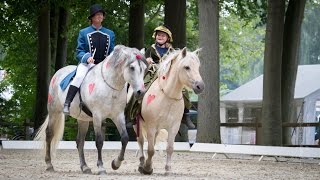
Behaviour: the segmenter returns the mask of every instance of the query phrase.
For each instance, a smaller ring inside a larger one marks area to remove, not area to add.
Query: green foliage
[[[301,42],[299,56],[299,64],[320,64],[320,53],[319,49],[320,45],[320,25],[319,21],[320,11],[320,2],[318,1],[307,1],[306,3],[306,7],[304,17],[304,19],[302,23],[301,36]]]
[[[1,102],[1,112],[2,120],[6,128],[0,130],[6,131],[2,133],[9,133],[12,137],[18,129],[23,130],[23,123],[26,118],[32,117],[35,98],[34,94],[36,73],[36,57],[37,47],[35,39],[36,39],[35,12],[35,8],[32,8],[34,1],[27,2],[25,1],[20,2],[14,1],[7,1],[0,3],[0,10],[4,17],[0,19],[1,33],[0,40],[1,46],[0,46],[3,53],[0,60],[0,69],[5,69],[8,75],[5,81],[1,82],[3,87],[12,87],[13,91],[13,96],[10,100]]]
[[[194,17],[198,17],[198,10],[197,1],[193,0],[187,2],[190,2],[188,3],[187,4],[187,11],[186,16],[187,14],[186,21],[186,34],[187,39],[186,42],[188,49],[193,50],[195,50],[200,47],[198,46],[199,38],[199,25],[198,18],[194,18]]]
[[[233,14],[228,15],[230,16],[221,17],[220,20],[220,73],[220,77],[222,84],[227,84],[228,89],[233,89],[253,78],[254,78],[261,74],[262,72],[264,45],[263,38],[264,40],[264,28],[260,27],[255,28],[255,24],[260,21],[258,19],[254,19],[249,22],[244,21]]]
[[[255,27],[256,26],[261,26],[266,24],[267,14],[266,10],[267,8],[267,0],[252,0],[248,1],[238,0],[223,0],[225,1],[220,1],[221,11],[221,13],[230,13],[234,14],[238,17],[247,22],[249,22],[254,19],[260,19],[260,21],[256,21]]]
[[[159,1],[151,0],[147,0],[145,4],[145,28],[145,47],[148,47],[155,42],[153,38],[152,39],[153,31],[157,26],[164,24],[164,0]]]
[[[35,97],[37,53],[37,24],[38,10],[41,5],[38,0],[22,1],[8,0],[10,1],[0,2],[0,11],[2,15],[0,19],[0,69],[6,69],[8,72],[8,78],[0,83],[0,94],[7,87],[12,86],[14,93],[12,98],[8,101],[0,99],[1,121],[11,124],[11,128],[0,128],[0,134],[5,133],[13,134],[13,125],[18,128],[22,129],[24,120],[33,116]],[[220,18],[220,34],[221,84],[222,89],[232,89],[261,73],[264,30],[261,26],[255,27],[260,21],[260,14],[254,16],[263,5],[256,7],[252,7],[245,3],[246,9],[245,17],[251,18],[239,19],[236,10],[229,11]],[[106,12],[106,17],[103,23],[104,26],[114,31],[116,35],[116,44],[128,45],[129,0],[115,0],[79,1],[81,0],[69,1],[58,0],[50,2],[57,6],[65,6],[70,14],[68,30],[67,64],[77,64],[75,57],[75,51],[79,30],[91,24],[87,18],[89,14],[89,8],[93,3],[97,3],[101,4]],[[164,19],[164,0],[145,0],[145,48],[154,43],[152,36],[154,28],[163,23]],[[194,50],[198,48],[198,39],[199,35],[198,26],[198,9],[196,0],[187,0],[187,20],[186,24],[187,30],[187,49]],[[76,120],[67,117],[66,122],[65,140],[74,140],[77,132]],[[93,138],[91,133],[87,138]],[[53,67],[50,74],[54,74]],[[253,9],[251,13],[246,11]]]

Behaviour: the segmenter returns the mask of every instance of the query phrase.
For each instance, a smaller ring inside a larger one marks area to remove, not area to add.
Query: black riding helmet
[[[103,16],[105,16],[105,12],[99,4],[95,4],[91,6],[89,10],[90,16],[89,14],[88,19],[91,19],[96,13],[101,12],[103,13]]]

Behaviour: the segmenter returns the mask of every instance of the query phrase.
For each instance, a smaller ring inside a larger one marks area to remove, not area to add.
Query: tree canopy
[[[20,125],[20,130],[25,119],[32,117],[35,110],[36,92],[37,44],[37,23],[39,11],[43,4],[50,2],[51,12],[56,7],[64,7],[70,15],[67,24],[67,60],[66,64],[77,64],[75,58],[76,40],[80,29],[90,25],[87,18],[90,5],[94,3],[100,3],[106,11],[106,15],[103,25],[116,33],[116,44],[128,45],[129,18],[130,0],[110,0],[82,1],[78,0],[72,1],[58,0],[54,1],[32,0],[5,0],[0,3],[0,11],[2,16],[0,20],[0,68],[7,71],[8,77],[0,82],[0,94],[8,87],[12,87],[13,95],[9,101],[0,97],[0,121]],[[219,2],[219,23],[220,91],[222,95],[261,74],[263,70],[263,54],[264,50],[267,0],[259,0],[246,1],[238,0],[225,0]],[[301,43],[299,55],[301,64],[308,64],[319,63],[319,42],[318,37],[320,25],[317,21],[320,10],[319,1],[307,1],[304,20],[302,26]],[[154,42],[151,36],[155,27],[164,23],[165,0],[145,0],[144,41],[145,48]],[[186,14],[186,46],[191,50],[199,49],[199,39],[198,0],[188,0]],[[14,129],[9,130],[0,124],[0,134],[7,133],[13,133]],[[51,60],[50,72],[52,76],[55,71],[54,61]]]

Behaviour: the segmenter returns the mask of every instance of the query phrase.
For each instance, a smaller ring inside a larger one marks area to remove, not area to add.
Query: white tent
[[[320,82],[316,79],[320,78],[320,64],[315,65],[300,65],[298,68],[294,97],[297,117],[291,122],[316,122],[316,108],[320,106]],[[227,94],[221,98],[221,118],[222,122],[229,122],[230,118],[228,115],[231,108],[233,110],[237,109],[238,115],[238,122],[246,122],[246,114],[249,108],[254,110],[261,109],[262,105],[263,87],[263,75],[260,76],[246,83],[238,88]],[[227,143],[247,143],[252,143],[252,141],[256,142],[256,138],[252,140],[252,134],[255,130],[251,129],[249,133],[245,131],[241,128],[230,128],[222,129],[223,140]],[[297,127],[296,129],[292,128],[292,144],[314,144],[314,139],[315,127]],[[232,134],[239,139],[232,137],[226,138]],[[250,136],[244,138],[242,136]],[[261,117],[254,117],[259,119]]]

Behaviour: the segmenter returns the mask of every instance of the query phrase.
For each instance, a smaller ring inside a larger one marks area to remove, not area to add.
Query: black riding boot
[[[70,113],[69,111],[70,105],[75,96],[78,91],[79,88],[75,86],[71,85],[70,85],[66,98],[64,105],[63,111],[65,115],[69,115]]]
[[[190,115],[186,114],[184,114],[181,122],[185,124],[187,124],[185,125],[189,128],[187,129],[195,129],[195,125],[194,124],[191,120]]]
[[[195,126],[191,120],[189,113],[190,112],[189,109],[188,110],[185,106],[183,117],[181,122],[185,124],[187,124],[185,125],[189,128],[187,129],[194,129],[195,127]]]

